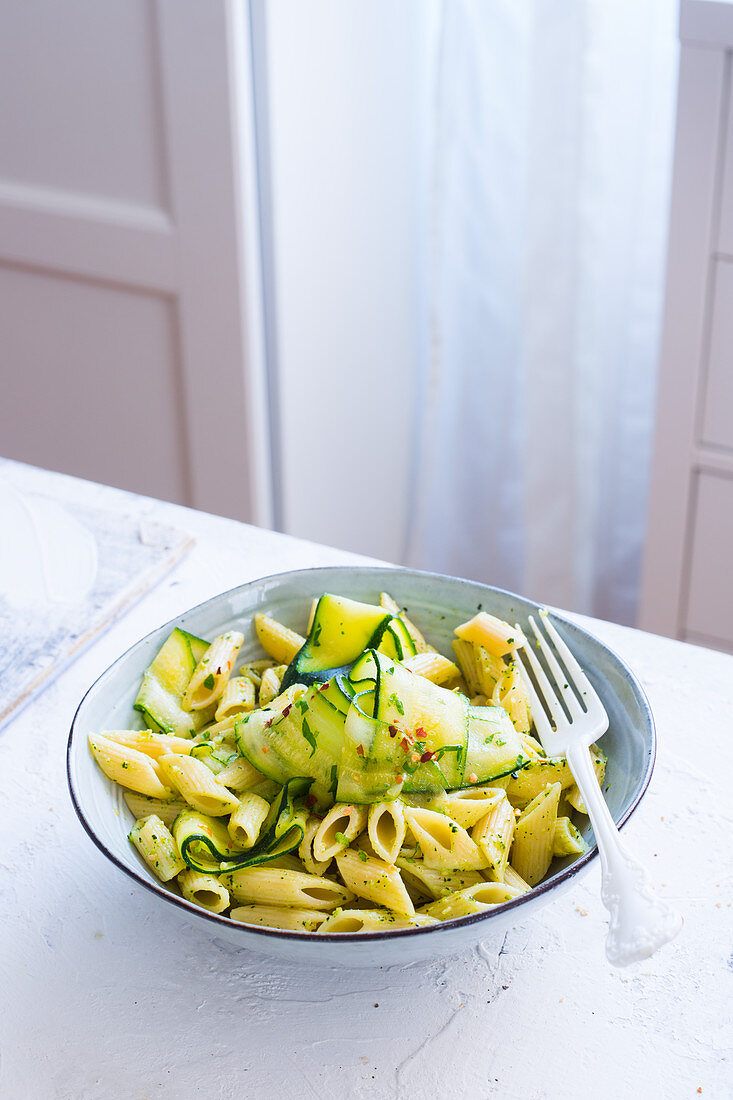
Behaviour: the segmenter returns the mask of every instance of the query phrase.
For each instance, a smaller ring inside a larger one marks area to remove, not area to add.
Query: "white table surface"
[[[16,485],[58,492],[58,498],[147,515],[192,532],[197,546],[171,575],[116,623],[0,734],[0,1096],[5,1100],[227,1097],[411,1098],[658,1098],[731,1097],[731,861],[730,745],[733,732],[733,657],[598,621],[584,623],[634,667],[649,695],[658,725],[659,755],[651,787],[625,830],[625,839],[648,865],[662,895],[674,900],[686,919],[681,936],[651,960],[621,972],[608,966],[603,949],[606,924],[596,865],[569,893],[498,940],[489,938],[464,954],[426,964],[370,970],[297,968],[212,940],[207,930],[170,917],[152,895],[134,885],[91,844],[73,813],[65,781],[65,748],[70,721],[83,691],[122,651],[151,629],[207,597],[263,574],[294,568],[359,561],[353,555],[54,474],[16,467]]]

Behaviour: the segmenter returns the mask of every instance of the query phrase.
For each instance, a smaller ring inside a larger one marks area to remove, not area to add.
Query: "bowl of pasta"
[[[72,723],[66,759],[73,805],[89,837],[114,864],[161,903],[161,917],[178,913],[243,948],[314,964],[383,965],[452,954],[535,913],[572,885],[598,854],[588,819],[566,759],[548,758],[535,734],[521,649],[526,643],[522,626],[538,607],[517,595],[481,584],[407,569],[333,567],[290,572],[259,579],[210,599],[149,634],[118,659],[84,695]],[[648,702],[635,676],[615,654],[582,628],[556,615],[555,624],[588,675],[609,714],[609,732],[589,751],[611,813],[620,827],[628,819],[649,784],[655,753],[654,725]]]

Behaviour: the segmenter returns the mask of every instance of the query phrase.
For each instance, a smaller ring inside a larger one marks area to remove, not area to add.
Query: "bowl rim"
[[[543,605],[509,590],[451,575],[387,565],[332,565],[284,571],[259,577],[219,593],[185,610],[149,632],[130,646],[97,677],[84,694],[74,713],[67,742],[66,761],[67,782],[73,807],[86,833],[101,852],[130,878],[154,894],[184,911],[210,921],[216,926],[242,930],[243,942],[250,935],[261,936],[265,942],[269,939],[328,944],[343,943],[369,943],[451,931],[487,921],[495,916],[505,914],[571,880],[599,855],[597,844],[593,844],[585,854],[547,881],[538,884],[530,892],[485,911],[425,926],[370,932],[332,933],[318,934],[311,932],[250,925],[204,909],[171,892],[125,863],[114,854],[97,834],[85,814],[72,777],[72,758],[77,722],[89,695],[136,648],[165,628],[173,629],[182,618],[226,597],[276,579],[281,580],[327,572],[381,574],[388,572],[469,586],[479,586],[486,591],[530,603],[538,610]],[[645,768],[631,801],[615,824],[620,831],[633,814],[649,786],[656,761],[657,741],[655,722],[648,698],[637,676],[616,652],[589,631],[550,607],[553,615],[565,626],[590,638],[617,662],[634,688],[647,723],[650,737]]]

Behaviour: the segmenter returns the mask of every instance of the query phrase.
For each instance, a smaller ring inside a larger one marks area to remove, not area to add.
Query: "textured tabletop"
[[[164,907],[105,860],[76,821],[65,786],[65,745],[71,718],[83,692],[114,658],[149,630],[211,595],[266,573],[361,560],[342,552],[68,478],[19,467],[18,478],[30,488],[51,485],[61,501],[143,515],[193,534],[196,547],[170,575],[121,619],[0,733],[0,1097],[4,1100],[117,1100],[250,1097],[387,1098],[625,1098],[728,1097],[733,1094],[731,1059],[732,961],[730,747],[733,730],[733,658],[598,621],[582,622],[630,663],[647,689],[657,722],[660,749],[651,787],[624,832],[625,840],[648,865],[661,894],[674,901],[686,919],[681,936],[653,959],[621,972],[607,966],[603,948],[606,924],[596,865],[567,893],[534,918],[457,956],[424,964],[368,970],[294,967],[232,947]]]

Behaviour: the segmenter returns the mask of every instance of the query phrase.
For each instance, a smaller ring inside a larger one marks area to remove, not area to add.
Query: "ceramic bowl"
[[[589,825],[585,832],[591,848],[581,858],[553,864],[552,874],[529,894],[486,912],[422,928],[373,933],[322,935],[246,926],[200,909],[157,882],[127,838],[133,820],[116,785],[106,778],[93,760],[87,744],[87,734],[105,729],[138,728],[143,724],[132,706],[143,671],[175,625],[207,638],[234,627],[246,634],[241,656],[249,660],[261,655],[253,626],[253,614],[261,609],[304,634],[312,598],[326,591],[376,603],[381,591],[389,591],[429,640],[448,654],[454,627],[482,608],[513,623],[536,611],[536,605],[516,595],[478,583],[422,572],[382,568],[344,567],[300,570],[262,578],[214,597],[155,630],[122,655],[88,690],[75,714],[68,743],[68,779],[73,803],[85,830],[101,851],[140,887],[150,891],[151,903],[176,909],[214,936],[245,948],[302,963],[357,966],[388,965],[453,954],[519,922],[557,898],[598,856]],[[608,757],[606,797],[614,819],[621,827],[635,809],[649,782],[655,757],[655,730],[649,704],[635,676],[613,652],[579,626],[556,616],[557,627],[586,671],[609,713],[610,725],[602,743]]]

